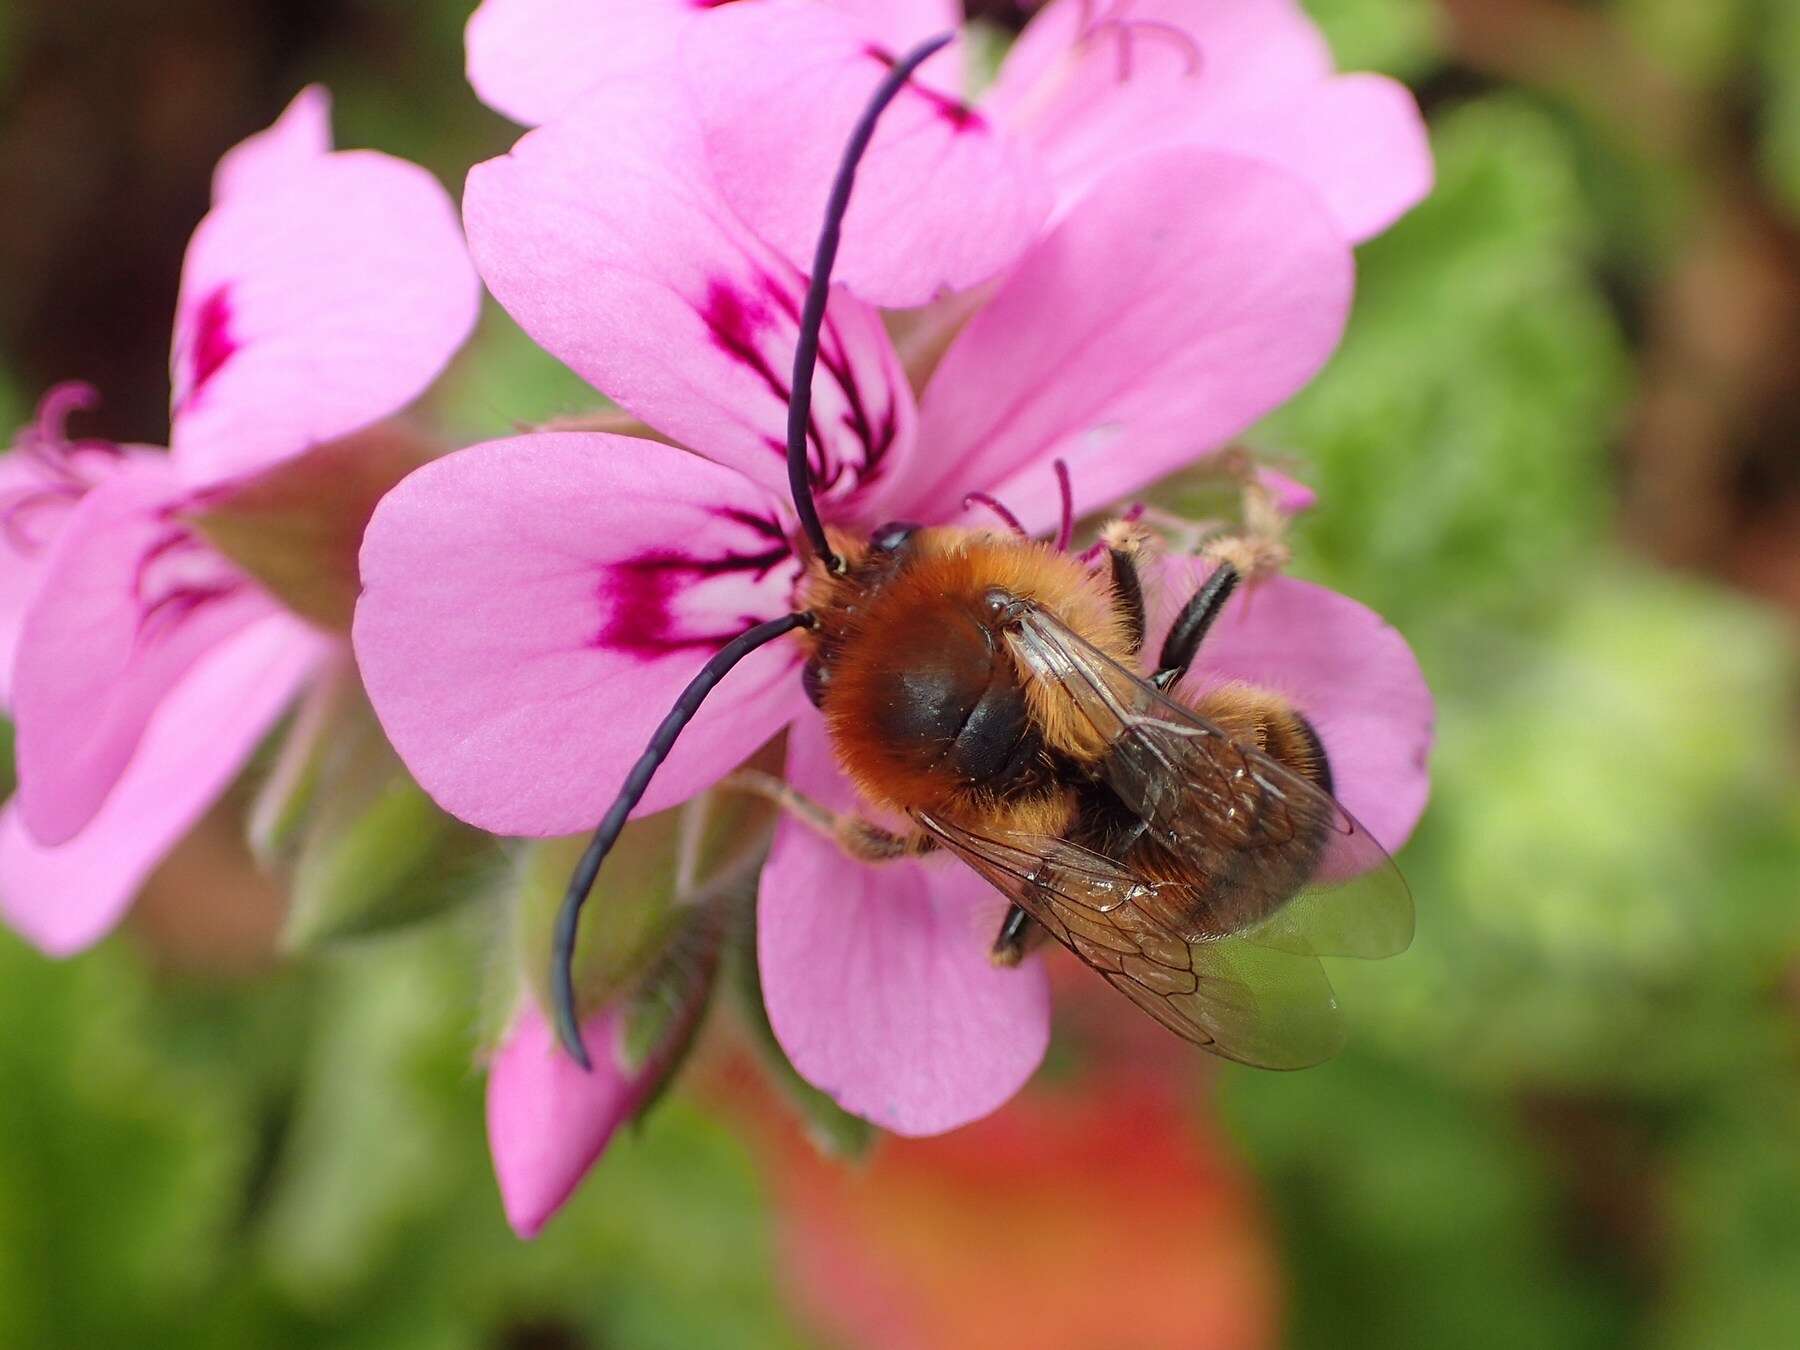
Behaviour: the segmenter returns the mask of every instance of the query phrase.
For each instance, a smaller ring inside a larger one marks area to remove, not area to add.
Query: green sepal
[[[730,892],[716,888],[680,903],[680,919],[666,947],[627,1002],[616,1050],[622,1066],[630,1075],[647,1074],[650,1080],[635,1117],[640,1119],[655,1106],[679,1072],[696,1043],[717,984],[727,913],[736,900]]]
[[[347,655],[330,670],[321,672],[308,688],[291,717],[265,751],[268,766],[257,785],[247,813],[247,839],[258,864],[273,874],[290,871],[304,842],[304,833],[318,795],[336,724],[362,695],[352,666]]]
[[[450,818],[417,786],[390,747],[360,689],[351,681],[303,708],[278,759],[275,773],[252,815],[252,838],[264,858],[287,876],[291,900],[281,940],[288,950],[305,951],[334,940],[365,935],[424,919],[491,887],[504,875],[505,858],[499,842]]]
[[[389,422],[322,445],[252,477],[208,491],[184,519],[217,550],[239,565],[291,611],[333,631],[348,632],[359,589],[358,555],[363,532],[377,502],[406,475],[433,457],[434,447],[402,425]]]
[[[587,905],[576,943],[573,972],[579,1015],[584,1019],[623,994],[648,973],[677,926],[675,872],[677,821],[671,812],[628,823],[602,870],[600,888]],[[512,943],[515,965],[539,1007],[550,1008],[551,934],[571,875],[587,843],[585,836],[570,836],[525,844],[515,876]]]
[[[749,868],[752,876],[767,845],[772,809],[757,797],[714,789],[679,808],[629,822],[603,867],[585,909],[576,944],[573,972],[579,1015],[584,1018],[643,979],[686,920],[680,909]],[[522,966],[526,985],[541,1007],[550,1008],[551,934],[572,874],[588,840],[584,835],[529,844],[522,858],[516,886],[514,954]]]

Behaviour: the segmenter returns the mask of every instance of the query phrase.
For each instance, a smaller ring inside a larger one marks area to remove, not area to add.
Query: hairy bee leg
[[[990,951],[990,960],[996,966],[1003,968],[1015,968],[1030,951],[1040,944],[1047,934],[1041,926],[1036,924],[1025,910],[1016,904],[1011,904],[1003,918]]]
[[[855,815],[831,809],[804,794],[776,776],[756,770],[740,770],[721,781],[721,788],[750,793],[771,801],[810,828],[832,840],[848,856],[860,862],[881,863],[921,856],[936,849],[936,841],[922,831],[902,835]]]
[[[1115,548],[1108,548],[1108,555],[1111,569],[1112,589],[1115,606],[1124,619],[1129,652],[1135,656],[1142,648],[1145,637],[1147,621],[1141,580],[1135,560],[1131,554]]]
[[[1147,631],[1146,607],[1138,561],[1150,551],[1151,537],[1133,518],[1124,517],[1107,524],[1101,532],[1100,546],[1104,548],[1109,562],[1113,602],[1125,625],[1125,635],[1130,653],[1134,656],[1141,650]]]
[[[1150,682],[1159,689],[1166,690],[1185,674],[1196,654],[1201,642],[1241,579],[1241,573],[1231,562],[1222,561],[1178,614],[1163,645],[1157,669]]]

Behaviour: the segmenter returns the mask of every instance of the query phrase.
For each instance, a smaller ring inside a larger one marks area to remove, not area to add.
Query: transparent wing
[[[1099,771],[1115,795],[1142,821],[1151,840],[1181,870],[1207,881],[1189,886],[1184,898],[1166,890],[1153,897],[1166,923],[1191,940],[1234,935],[1261,946],[1289,953],[1382,958],[1406,950],[1414,932],[1413,903],[1405,882],[1380,844],[1328,794],[1252,746],[1246,745],[1099,651],[1045,610],[1027,605],[1008,632],[1009,643],[1024,672],[1059,686],[1101,754]]]
[[[1222,1056],[1259,1067],[1281,1069],[1303,1068],[1329,1059],[1343,1045],[1343,1028],[1333,990],[1316,956],[1236,938],[1192,939],[1171,928],[1162,917],[1175,884],[1142,878],[1120,864],[1060,838],[1006,831],[977,832],[916,812],[918,823],[1014,902],[1117,989],[1171,1031]]]

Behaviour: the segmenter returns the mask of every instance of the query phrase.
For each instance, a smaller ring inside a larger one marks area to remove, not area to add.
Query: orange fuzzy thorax
[[[897,671],[920,670],[953,683],[966,677],[972,692],[998,678],[1018,683],[1045,748],[1086,758],[1066,699],[1052,699],[1017,671],[1003,641],[992,639],[987,598],[995,589],[1046,609],[1093,645],[1129,666],[1132,660],[1106,578],[1046,544],[982,530],[939,528],[919,531],[902,555],[871,555],[861,541],[835,537],[831,542],[848,564],[845,573],[834,576],[815,566],[802,597],[819,621],[810,641],[832,673],[823,711],[841,765],[867,800],[892,810],[922,809],[963,817],[978,811],[991,822],[1000,810],[1011,828],[1054,832],[1072,810],[1066,789],[1046,781],[1040,791],[1012,791],[1000,797],[938,765],[923,765],[883,731],[894,696]]]

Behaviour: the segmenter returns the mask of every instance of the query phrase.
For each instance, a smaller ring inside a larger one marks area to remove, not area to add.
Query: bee
[[[1154,537],[1126,518],[1103,528],[1096,565],[1018,532],[891,522],[862,539],[820,524],[806,472],[805,433],[817,339],[841,219],[858,159],[885,104],[941,40],[896,63],[853,132],[828,208],[798,341],[788,437],[790,489],[810,553],[794,613],[747,630],[712,657],[659,727],[577,868],[559,918],[553,979],[559,1033],[567,1052],[585,1065],[569,972],[577,920],[603,858],[674,741],[712,687],[750,651],[794,633],[807,650],[802,678],[844,769],[867,804],[901,827],[827,809],[769,775],[740,771],[727,784],[769,796],[858,859],[875,864],[945,851],[976,871],[1010,902],[990,951],[997,965],[1014,966],[1047,933],[1165,1027],[1220,1056],[1268,1068],[1317,1064],[1340,1048],[1343,1026],[1319,956],[1389,957],[1410,944],[1414,917],[1407,887],[1377,841],[1334,800],[1331,763],[1306,716],[1275,691],[1238,683],[1190,693],[1181,685],[1210,627],[1240,584],[1266,566],[1273,534],[1264,528],[1214,547],[1215,569],[1179,612],[1152,666],[1144,662],[1147,621],[1142,576]]]

